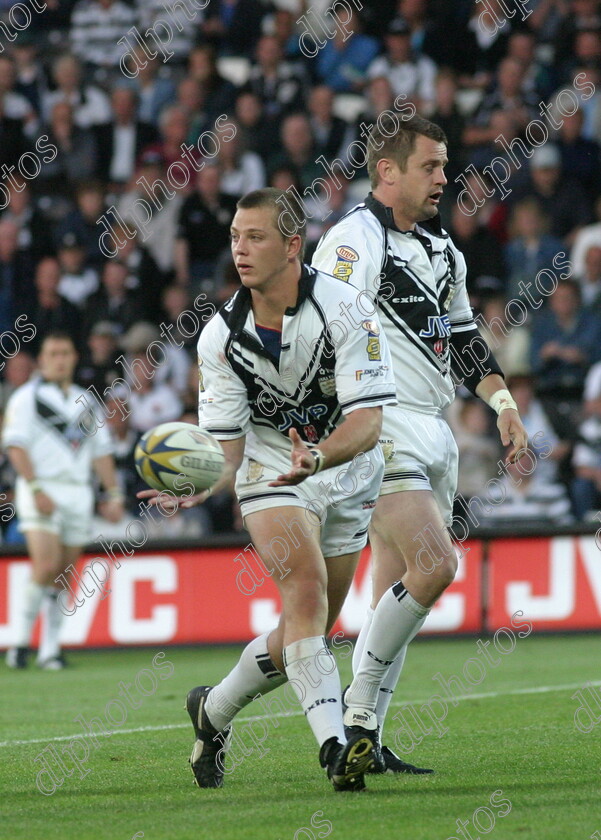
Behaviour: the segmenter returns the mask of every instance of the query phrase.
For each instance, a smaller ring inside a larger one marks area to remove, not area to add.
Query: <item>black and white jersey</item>
[[[327,437],[343,420],[343,416],[359,408],[396,404],[392,364],[386,340],[381,334],[377,315],[367,315],[361,310],[356,289],[303,265],[296,307],[287,309],[283,319],[279,360],[268,351],[257,333],[249,290],[243,287],[223,306],[202,331],[198,344],[200,383],[199,406],[199,425],[221,440],[233,439],[246,435],[245,455],[283,470],[289,468],[290,449],[289,430],[293,427],[307,444],[315,444]]]
[[[312,261],[314,266],[351,284],[376,300],[384,332],[388,339],[394,366],[399,404],[425,413],[439,413],[454,397],[454,387],[450,372],[450,336],[463,332],[478,334],[465,285],[466,271],[465,259],[441,227],[439,217],[420,224],[412,231],[401,231],[396,227],[391,208],[386,207],[371,195],[322,236]]]
[[[85,485],[91,481],[92,460],[112,452],[112,445],[106,424],[101,426],[95,423],[89,409],[81,409],[87,401],[77,402],[78,398],[87,396],[87,392],[79,386],[71,385],[66,394],[57,384],[38,378],[18,388],[9,399],[4,420],[2,436],[3,447],[16,446],[26,450],[32,462],[36,478]]]

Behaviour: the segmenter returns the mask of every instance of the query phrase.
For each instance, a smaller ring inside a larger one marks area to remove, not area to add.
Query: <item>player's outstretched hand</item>
[[[507,459],[507,463],[514,463],[522,457],[528,446],[528,439],[526,430],[521,420],[518,411],[508,408],[500,412],[497,421],[497,426],[499,430],[502,444],[506,446],[512,445],[512,448],[508,454]]]
[[[296,429],[290,428],[289,435],[292,445],[291,457],[292,469],[286,474],[280,475],[276,480],[269,482],[269,486],[273,487],[295,485],[300,483],[315,472],[316,467],[314,457],[310,454],[310,450],[302,440]]]
[[[191,496],[178,497],[166,491],[158,491],[154,489],[142,490],[136,494],[137,498],[147,500],[149,506],[159,506],[169,512],[173,511],[181,507],[186,509],[203,503],[211,494],[211,490],[206,490]]]

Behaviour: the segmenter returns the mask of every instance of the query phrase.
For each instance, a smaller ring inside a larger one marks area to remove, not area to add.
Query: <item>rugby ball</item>
[[[137,444],[134,454],[136,470],[145,483],[159,491],[169,490],[180,496],[186,492],[186,484],[192,484],[196,492],[200,492],[213,486],[222,474],[225,458],[221,445],[213,436],[192,424],[181,422],[167,422],[159,425],[146,432]]]

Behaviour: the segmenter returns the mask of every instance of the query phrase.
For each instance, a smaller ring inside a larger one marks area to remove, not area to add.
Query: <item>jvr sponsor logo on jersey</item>
[[[381,361],[381,352],[379,335],[380,331],[379,326],[374,320],[366,320],[362,322],[362,328],[368,332],[367,351],[368,359],[371,361]]]
[[[428,324],[427,329],[420,329],[419,336],[423,338],[441,338],[451,336],[451,328],[449,316],[445,314],[446,315],[428,316]]]
[[[353,272],[353,263],[359,260],[359,256],[357,252],[347,246],[339,246],[336,250],[337,258],[336,265],[333,272],[334,276],[343,281],[348,282],[349,279]]]

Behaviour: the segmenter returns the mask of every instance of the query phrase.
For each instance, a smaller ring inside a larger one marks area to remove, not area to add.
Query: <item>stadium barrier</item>
[[[110,581],[94,588],[90,577],[79,584],[89,590],[82,606],[64,620],[63,641],[67,647],[112,647],[128,645],[210,644],[244,642],[274,626],[279,616],[279,601],[274,581],[242,561],[245,543],[213,538],[201,547],[191,542],[149,544],[129,557],[119,557],[119,567],[112,566]],[[535,631],[568,631],[601,630],[601,571],[599,538],[589,526],[553,530],[552,534],[526,530],[506,536],[481,529],[462,544],[464,553],[456,579],[431,612],[421,634],[485,634],[507,624],[518,609],[526,620],[532,621]],[[18,600],[29,574],[29,563],[23,552],[0,548],[0,649],[12,643]],[[370,551],[366,549],[335,630],[353,638],[357,635],[370,600]],[[102,553],[92,547],[76,568],[81,574],[92,559]]]

